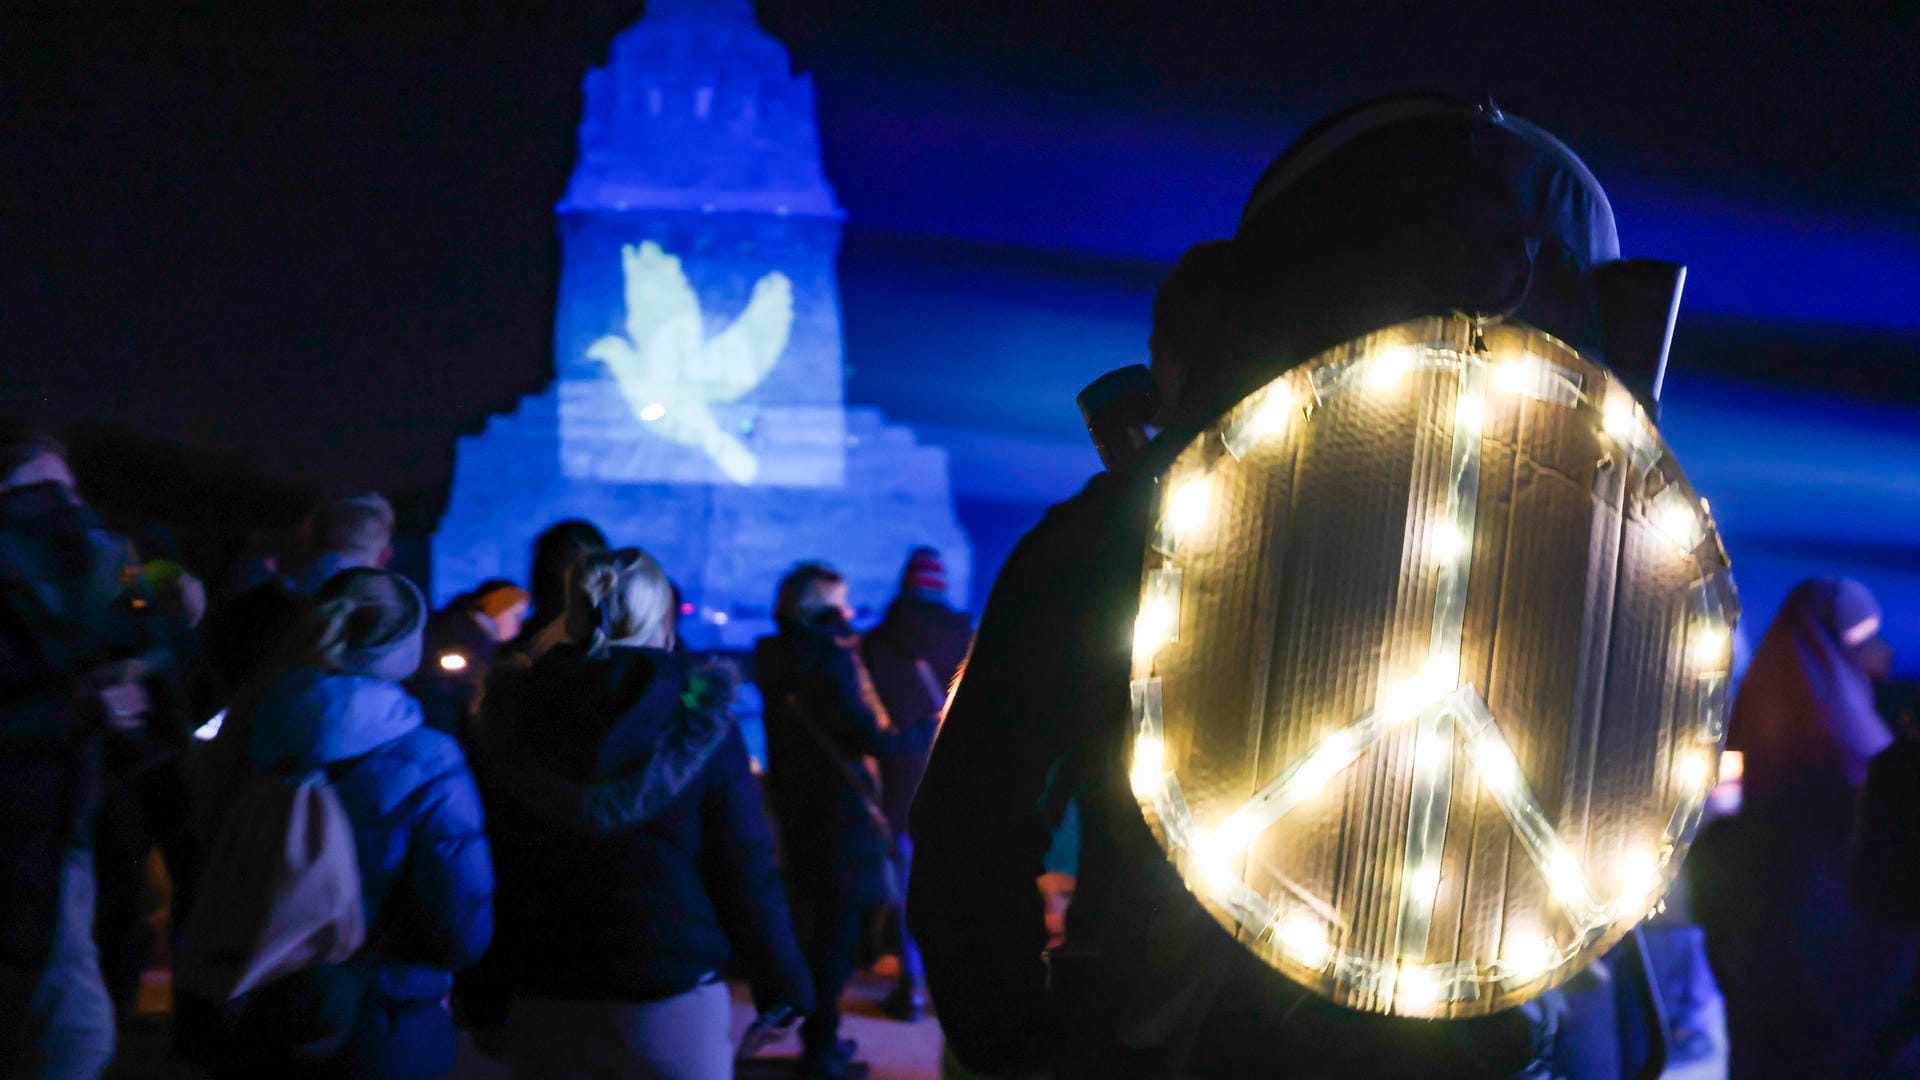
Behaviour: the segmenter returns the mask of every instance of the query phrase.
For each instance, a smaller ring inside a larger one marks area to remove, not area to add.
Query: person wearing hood
[[[478,793],[461,747],[453,737],[423,726],[421,708],[399,683],[418,667],[427,606],[417,587],[397,573],[365,567],[344,569],[324,582],[289,646],[285,667],[245,693],[206,750],[202,773],[207,836],[216,835],[225,807],[250,771],[295,775],[324,768],[352,827],[368,942],[346,965],[365,975],[365,991],[345,1046],[325,1061],[249,1061],[246,1073],[365,1078],[443,1076],[455,1063],[456,1035],[444,1003],[454,973],[480,959],[494,932],[494,878]],[[241,1030],[231,1034],[236,1045],[214,1049],[222,1061],[257,1050]]]
[[[813,992],[790,923],[773,849],[744,741],[729,711],[731,687],[715,673],[695,666],[673,650],[671,586],[659,565],[642,550],[589,554],[576,566],[566,618],[572,643],[557,645],[535,661],[498,666],[471,736],[500,874],[498,939],[481,972],[462,992],[462,1005],[483,1029],[505,1022],[505,1051],[516,1077],[627,1076],[703,1080],[732,1076],[729,994],[720,974],[738,959],[764,1016],[784,1022],[812,1008]]]
[[[1154,468],[1118,459],[1073,498],[1051,509],[1004,561],[911,813],[916,854],[908,914],[949,1045],[966,1067],[996,1075],[1049,1070],[1062,1077],[1248,1076],[1289,1069],[1303,1075],[1513,1075],[1535,1066],[1545,1048],[1547,996],[1484,1018],[1444,1023],[1397,1019],[1337,1007],[1288,980],[1221,932],[1169,865],[1129,786],[1131,642],[1155,501]],[[1592,273],[1621,254],[1607,197],[1579,159],[1540,128],[1499,110],[1427,95],[1381,99],[1336,114],[1303,134],[1255,182],[1234,236],[1190,248],[1156,296],[1150,352],[1162,434],[1140,452],[1151,458],[1184,445],[1237,401],[1331,347],[1405,320],[1454,312],[1520,319],[1582,349],[1596,349],[1601,330]],[[1079,810],[1079,871],[1062,946],[1050,950],[1039,880],[1065,793]]]
[[[1877,635],[1880,611],[1870,592],[1855,580],[1824,578],[1798,584],[1765,634],[1734,700],[1727,746],[1744,754],[1741,810],[1703,830],[1688,866],[1694,915],[1706,932],[1709,960],[1726,1000],[1731,1078],[1913,1075],[1920,1073],[1920,1008],[1913,997],[1920,972],[1920,925],[1879,917],[1878,904],[1860,905],[1849,898],[1848,871],[1856,802],[1881,756],[1894,765],[1893,733],[1873,707],[1873,679],[1885,675],[1886,648]],[[1877,804],[1868,798],[1869,833]]]
[[[945,566],[938,550],[918,546],[910,552],[897,595],[878,624],[862,637],[862,653],[879,697],[892,721],[905,727],[936,726],[946,702],[948,688],[963,663],[972,638],[971,620],[948,605]],[[927,762],[925,750],[878,755],[881,802],[893,840],[892,862],[903,894],[910,878],[912,843],[908,829],[908,813]],[[899,1020],[917,1020],[925,1011],[923,963],[905,921],[904,905],[893,905],[900,949],[900,981],[881,1005],[884,1012]]]
[[[782,834],[790,885],[813,975],[816,1008],[802,1028],[805,1072],[812,1076],[835,1077],[846,1074],[858,1047],[839,1039],[839,1001],[870,912],[895,898],[888,860],[892,841],[868,758],[876,755],[925,752],[936,728],[932,721],[897,730],[890,722],[861,656],[860,638],[851,628],[846,579],[824,563],[801,563],[784,576],[777,590],[774,617],[779,632],[756,642],[753,674],[765,702],[768,784]]]

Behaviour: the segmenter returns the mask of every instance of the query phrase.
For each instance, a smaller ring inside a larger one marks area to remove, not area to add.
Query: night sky
[[[1266,159],[1316,114],[1383,91],[1434,88],[1497,101],[1551,128],[1582,153],[1614,194],[1627,252],[1725,268],[1694,283],[1702,304],[1682,325],[1679,353],[1721,371],[1892,402],[1920,403],[1920,183],[1920,7],[1791,5],[1648,5],[1645,11],[1542,12],[1539,5],[1273,5],[761,2],[760,19],[816,77],[827,168],[851,217],[843,261],[852,397],[910,420],[933,407],[908,359],[860,352],[886,321],[885,290],[859,286],[902,265],[1024,268],[1063,282],[1086,278],[1144,308],[1153,281],[1185,244],[1230,230],[1241,198]],[[438,503],[456,438],[547,381],[557,249],[551,213],[572,163],[581,77],[642,9],[633,0],[459,5],[387,2],[9,5],[0,22],[0,388],[6,410],[53,424],[122,426],[224,455],[267,476],[319,487],[383,487]]]

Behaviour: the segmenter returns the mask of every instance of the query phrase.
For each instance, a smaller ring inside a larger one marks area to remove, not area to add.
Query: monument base
[[[682,636],[693,649],[744,649],[755,637],[772,632],[771,609],[778,578],[798,560],[825,559],[845,575],[862,622],[876,618],[892,596],[909,549],[922,543],[940,549],[947,561],[950,595],[963,604],[969,593],[970,547],[953,511],[945,450],[918,444],[911,429],[887,423],[878,409],[849,408],[843,413],[847,445],[844,487],[608,482],[563,474],[557,390],[526,397],[514,412],[494,418],[481,434],[460,439],[450,502],[432,545],[432,591],[437,605],[491,576],[525,582],[534,536],[555,521],[576,516],[597,524],[615,546],[641,546],[661,561],[696,611],[681,620]]]

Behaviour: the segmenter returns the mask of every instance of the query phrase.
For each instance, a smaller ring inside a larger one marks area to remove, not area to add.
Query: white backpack
[[[300,777],[259,771],[246,782],[232,802],[218,833],[184,932],[177,978],[182,989],[208,1002],[221,1005],[291,974],[346,961],[366,942],[366,931],[357,854],[350,822],[326,771],[316,770]]]

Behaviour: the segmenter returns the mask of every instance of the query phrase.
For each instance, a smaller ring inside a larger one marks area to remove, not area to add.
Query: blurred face
[[[800,606],[803,617],[811,618],[828,611],[836,611],[849,620],[854,615],[848,601],[848,585],[844,582],[813,581],[809,586]]]
[[[517,637],[520,633],[530,605],[523,601],[493,617],[496,639],[503,642],[510,641]]]
[[[1882,637],[1874,636],[1849,649],[1849,654],[1857,667],[1876,683],[1891,682],[1893,668],[1894,652],[1889,643]]]

